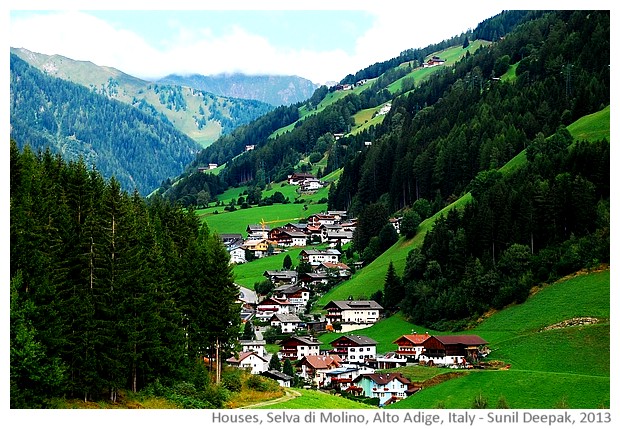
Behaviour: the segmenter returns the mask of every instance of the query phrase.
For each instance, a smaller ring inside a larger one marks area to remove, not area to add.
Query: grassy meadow
[[[263,406],[264,407],[257,406],[256,409],[377,409],[371,406],[330,394],[315,390],[299,389],[290,389],[301,395],[289,401]]]
[[[610,271],[606,269],[599,272],[587,273],[553,283],[538,290],[523,304],[513,306],[489,316],[474,329],[463,333],[479,335],[489,342],[490,354],[487,360],[495,360],[510,365],[510,370],[461,370],[465,375],[422,390],[389,408],[471,408],[475,397],[480,394],[487,400],[489,409],[497,407],[501,397],[510,408],[608,408],[610,404]],[[540,329],[576,317],[596,317],[600,323],[546,330]]]

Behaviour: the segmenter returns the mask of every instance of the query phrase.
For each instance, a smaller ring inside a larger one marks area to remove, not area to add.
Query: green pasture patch
[[[497,342],[520,335],[536,332],[545,327],[577,317],[593,317],[608,320],[610,316],[610,271],[606,270],[577,276],[545,286],[527,299],[525,303],[508,307],[486,319],[473,330],[488,341]]]
[[[610,142],[610,106],[607,107],[598,112],[584,116],[568,126],[567,129],[576,140],[596,141],[605,139]]]
[[[601,324],[555,329],[517,337],[491,345],[492,351],[488,357],[490,359],[499,360],[511,365],[511,369],[529,370],[553,373],[566,373],[608,377],[610,373],[610,323]]]
[[[480,395],[486,400],[489,408],[497,408],[501,397],[510,409],[549,409],[565,407],[576,409],[610,408],[610,377],[603,377],[584,375],[550,373],[533,371],[519,371],[510,369],[506,371],[498,370],[474,370],[464,376],[424,389],[407,398],[387,407],[398,409],[431,409],[436,408],[459,409],[472,409],[475,398]]]
[[[261,258],[242,264],[238,264],[234,266],[233,270],[235,278],[235,282],[243,286],[252,290],[254,289],[254,284],[262,282],[267,279],[263,275],[265,271],[272,270],[281,270],[283,266],[283,262],[287,254],[291,257],[293,265],[296,266],[299,264],[299,255],[302,249],[296,248],[278,254]]]
[[[264,220],[267,229],[283,225],[290,222],[299,222],[306,219],[313,214],[325,211],[327,208],[327,203],[319,204],[298,204],[290,203],[288,204],[276,204],[268,206],[254,207],[244,209],[240,209],[230,212],[225,211],[223,206],[201,210],[197,210],[198,216],[207,223],[210,229],[220,234],[231,233],[240,233],[245,235],[248,224],[261,224]],[[218,213],[214,214],[215,209]]]
[[[319,391],[310,389],[291,389],[301,394],[301,396],[287,401],[256,408],[269,409],[376,409],[375,407]]]

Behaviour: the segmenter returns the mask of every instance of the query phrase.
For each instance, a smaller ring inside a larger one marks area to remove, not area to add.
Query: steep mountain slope
[[[264,75],[252,76],[236,73],[234,74],[223,74],[208,76],[193,74],[188,76],[170,75],[158,80],[158,84],[170,84],[189,87],[228,97],[258,100],[276,106],[293,104],[304,101],[311,97],[314,91],[318,86],[306,79],[295,76],[280,76]]]
[[[11,48],[11,52],[48,75],[70,81],[84,86],[97,93],[133,106],[147,113],[168,121],[180,131],[186,134],[205,148],[222,135],[263,115],[274,108],[270,105],[261,101],[227,97],[213,94],[203,90],[171,84],[159,84],[145,81],[126,74],[114,68],[99,66],[87,61],[77,61],[58,55],[50,56],[32,52],[26,49]]]
[[[165,118],[158,118],[128,105],[96,93],[80,85],[46,75],[12,54],[10,65],[10,106],[11,138],[17,142],[20,148],[27,144],[34,150],[44,150],[49,147],[53,153],[60,153],[64,158],[73,160],[82,157],[88,166],[93,165],[107,178],[115,176],[125,190],[132,191],[136,189],[145,196],[160,184],[163,177],[173,177],[179,174],[200,148],[195,142],[172,126]]]

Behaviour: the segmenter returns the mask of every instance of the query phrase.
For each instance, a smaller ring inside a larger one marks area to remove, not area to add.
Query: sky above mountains
[[[41,2],[20,1],[11,6],[9,22],[9,46],[50,55],[59,54],[73,59],[90,61],[101,66],[110,66],[142,79],[155,79],[170,74],[211,74],[241,72],[248,74],[280,74],[301,76],[319,84],[339,80],[374,63],[387,60],[410,48],[422,48],[474,28],[480,22],[501,12],[503,2],[444,2],[431,6],[420,6],[418,2],[373,1],[341,1],[337,9],[322,0],[312,2],[302,10],[291,8],[287,1],[263,0],[257,9],[256,3],[233,0],[225,3],[225,8],[194,10],[196,4],[185,0],[174,2],[108,1],[96,10],[85,10],[81,3],[53,1],[45,2],[46,10],[37,10]],[[345,7],[349,2],[355,8],[349,9]],[[172,6],[176,10],[163,10]]]

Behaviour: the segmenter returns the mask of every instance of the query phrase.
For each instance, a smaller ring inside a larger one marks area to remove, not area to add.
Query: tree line
[[[116,178],[105,180],[97,170],[88,168],[83,160],[67,161],[48,150],[35,152],[26,145],[22,150],[11,140],[10,169],[10,218],[11,360],[10,387],[12,408],[32,408],[48,406],[51,397],[81,398],[85,400],[116,399],[121,388],[136,391],[155,383],[163,385],[186,379],[207,356],[216,370],[216,355],[228,356],[236,347],[240,323],[237,287],[234,283],[228,255],[220,240],[194,213],[157,198],[146,201],[136,192],[130,194],[122,190]]]

